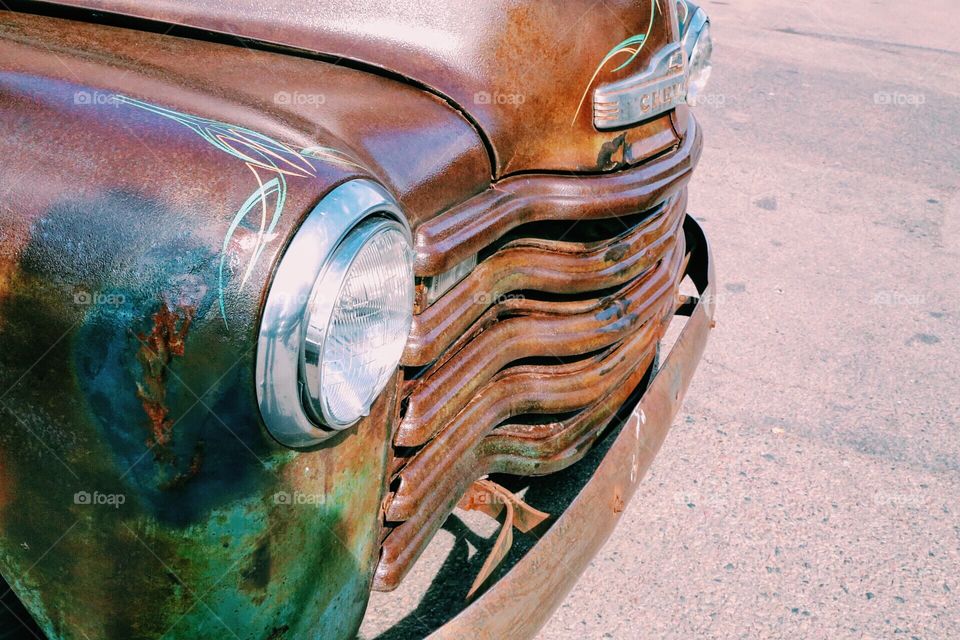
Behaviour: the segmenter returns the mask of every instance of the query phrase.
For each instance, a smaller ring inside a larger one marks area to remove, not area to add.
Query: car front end
[[[414,3],[309,3],[294,13],[281,2],[172,1],[161,6],[132,0],[82,0],[54,4],[14,3],[0,25],[0,109],[8,126],[0,141],[7,162],[0,176],[0,413],[0,572],[49,638],[355,637],[371,592],[397,589],[455,508],[472,509],[506,520],[494,550],[470,589],[471,604],[436,632],[436,637],[530,637],[536,633],[610,534],[670,429],[712,328],[715,284],[708,242],[687,207],[688,185],[702,150],[702,133],[690,106],[709,75],[710,31],[705,12],[690,3],[618,1],[592,13],[585,1],[556,7],[521,1],[453,5],[448,13]],[[551,475],[573,466],[605,437],[613,441],[591,478],[562,513],[542,514],[499,480]],[[510,546],[513,527],[538,540],[504,575],[490,579]],[[668,327],[687,318],[671,349],[661,352]]]

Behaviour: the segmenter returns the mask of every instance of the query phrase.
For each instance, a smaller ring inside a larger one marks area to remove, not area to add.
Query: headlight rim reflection
[[[325,390],[324,367],[328,343],[332,333],[331,327],[350,273],[366,247],[382,234],[397,233],[404,243],[403,249],[406,259],[407,293],[404,314],[402,343],[406,343],[412,325],[414,288],[412,239],[409,228],[392,217],[371,215],[355,225],[334,251],[323,272],[317,280],[306,309],[304,338],[300,361],[304,405],[312,419],[331,429],[338,430],[348,429],[368,415],[373,404],[383,391],[390,378],[378,379],[371,392],[365,394],[360,411],[348,419],[339,418],[331,407]],[[392,365],[386,369],[395,371],[402,355],[402,344]]]
[[[686,54],[687,74],[687,104],[695,106],[698,98],[709,80],[712,68],[712,55],[713,45],[710,20],[704,9],[690,2],[685,3],[693,13],[684,23],[684,30],[681,36],[682,46]],[[705,48],[707,50],[699,56],[703,61],[694,68],[698,52],[702,52]]]
[[[331,189],[304,218],[290,239],[282,255],[278,255],[271,281],[265,286],[266,294],[259,320],[256,354],[255,383],[256,398],[263,424],[270,436],[283,446],[298,450],[309,450],[343,432],[310,416],[304,404],[300,363],[308,305],[313,299],[314,289],[337,249],[359,224],[371,217],[386,217],[399,223],[408,237],[412,237],[408,221],[395,198],[380,184],[368,178],[354,178]]]
[[[693,48],[689,57],[688,68],[688,93],[687,102],[692,106],[696,105],[698,97],[703,93],[712,72],[712,56],[713,44],[709,19],[703,23],[697,35]]]

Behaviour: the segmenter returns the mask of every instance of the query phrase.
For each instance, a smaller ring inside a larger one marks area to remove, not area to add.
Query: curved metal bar
[[[466,637],[484,640],[508,637],[520,639],[533,637],[562,602],[588,564],[609,537],[666,437],[705,348],[713,323],[715,299],[713,266],[703,233],[692,218],[688,218],[687,233],[694,252],[687,272],[696,284],[701,297],[664,364],[592,477],[567,509],[524,557],[502,578],[461,613],[430,636],[430,640],[450,640]]]
[[[512,291],[533,290],[555,293],[576,293],[606,289],[626,283],[656,263],[670,246],[682,222],[687,200],[685,189],[666,203],[662,209],[618,237],[602,242],[589,244],[529,239],[510,243],[478,266],[467,278],[414,318],[414,323],[403,359],[404,365],[423,365],[435,361],[454,342],[468,331],[471,325],[494,303],[501,300]]]
[[[494,470],[503,461],[487,454],[483,441],[485,436],[499,420],[535,410],[558,412],[584,408],[626,387],[630,379],[645,372],[662,330],[658,317],[607,357],[591,362],[587,368],[550,375],[511,371],[505,376],[491,383],[455,421],[417,455],[399,475],[402,483],[387,508],[387,520],[404,521],[384,541],[375,584],[378,589],[389,590],[397,586],[425,549],[435,533],[473,481]],[[588,426],[598,427],[592,438],[612,418],[623,399],[619,403],[599,401],[600,409],[586,411],[585,419],[572,423],[580,432],[569,434],[571,441],[582,435]],[[584,451],[571,453],[571,465]],[[606,408],[605,421],[599,414]]]
[[[395,436],[395,443],[400,446],[416,446],[422,444],[439,432],[495,374],[512,361],[538,356],[564,357],[585,354],[617,342],[648,321],[664,296],[673,294],[683,256],[682,238],[673,237],[669,250],[659,265],[631,283],[614,296],[585,303],[551,303],[523,300],[531,315],[505,319],[492,326],[467,344],[451,359],[433,370],[410,394],[406,414]]]
[[[478,252],[521,224],[543,220],[583,220],[619,217],[649,209],[678,191],[687,183],[702,149],[702,135],[692,118],[687,135],[676,150],[636,168],[612,174],[580,176],[546,175],[522,175],[505,179],[492,188],[419,226],[415,233],[415,271],[418,276],[438,275]]]

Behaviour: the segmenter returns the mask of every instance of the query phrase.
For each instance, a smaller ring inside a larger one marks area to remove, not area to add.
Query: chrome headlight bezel
[[[269,432],[280,443],[293,448],[305,448],[321,443],[357,422],[339,423],[321,419],[317,412],[311,411],[306,403],[303,358],[307,327],[311,317],[310,307],[317,284],[328,273],[340,247],[361,224],[370,219],[380,219],[402,231],[408,242],[412,242],[412,235],[407,221],[395,199],[381,186],[367,179],[355,179],[336,187],[313,209],[296,232],[279,262],[268,292],[261,318],[256,357],[256,390],[261,415]],[[329,311],[336,301],[331,299]]]
[[[409,279],[405,284],[406,291],[396,289],[406,299],[397,301],[396,313],[380,314],[403,323],[403,330],[395,333],[391,344],[377,346],[378,352],[392,363],[389,368],[395,371],[410,331],[413,317],[414,295],[410,230],[394,218],[377,215],[366,218],[351,231],[333,253],[315,287],[305,324],[306,328],[301,356],[301,377],[303,401],[310,415],[316,420],[333,429],[340,430],[348,428],[366,416],[376,398],[383,390],[383,380],[364,386],[354,384],[349,387],[363,392],[356,408],[348,418],[338,415],[330,394],[326,392],[329,380],[325,367],[329,344],[336,345],[334,322],[346,281],[364,250],[379,236],[390,235],[403,238],[403,250],[410,265]],[[387,368],[378,368],[381,376],[389,374]],[[394,243],[392,249],[401,248]],[[371,372],[374,367],[365,367]]]
[[[692,106],[696,105],[697,95],[709,78],[711,65],[712,43],[709,18],[704,10],[698,7],[684,23],[684,31],[681,35],[681,40],[687,63],[687,103]],[[705,55],[705,63],[703,68],[698,68],[698,58],[703,57],[697,53]],[[700,89],[697,89],[698,84],[698,73],[703,75],[702,82],[699,82]]]

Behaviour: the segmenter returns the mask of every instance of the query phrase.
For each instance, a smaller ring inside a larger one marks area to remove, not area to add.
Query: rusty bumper
[[[682,401],[707,342],[709,332],[713,325],[715,281],[709,247],[701,228],[689,215],[684,224],[691,257],[686,273],[697,287],[700,296],[680,306],[677,315],[690,315],[681,334],[639,403],[631,414],[594,475],[567,509],[515,567],[472,604],[430,637],[437,639],[470,637],[481,638],[532,638],[563,600],[591,559],[600,549],[612,532],[663,442]]]

